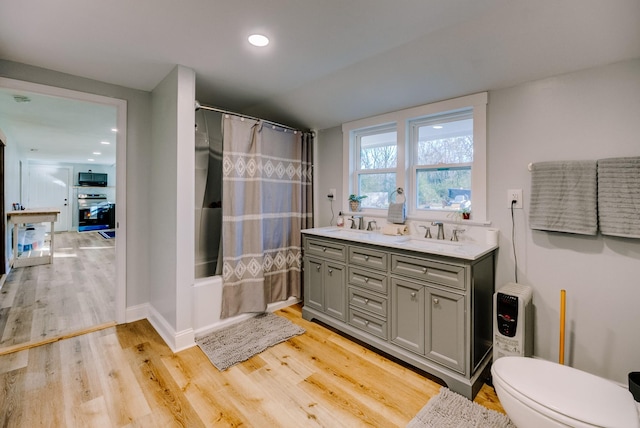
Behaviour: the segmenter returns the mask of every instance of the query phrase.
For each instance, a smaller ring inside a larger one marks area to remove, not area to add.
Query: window
[[[472,197],[472,170],[474,149],[473,132],[473,117],[471,109],[467,111],[437,115],[410,121],[410,137],[409,144],[412,149],[412,175],[416,210],[438,210],[451,211],[470,210]]]
[[[405,189],[409,220],[446,220],[451,213],[467,209],[471,211],[471,221],[486,222],[486,116],[487,92],[398,111],[343,124],[344,170],[349,172],[343,178],[343,187],[348,192],[368,196],[361,203],[366,215],[385,216],[391,194],[398,186]]]
[[[360,202],[363,208],[387,208],[389,203],[389,196],[396,188],[397,148],[397,133],[394,126],[388,126],[358,131],[354,132],[355,137],[357,156],[356,180],[357,186],[355,193],[368,196]]]

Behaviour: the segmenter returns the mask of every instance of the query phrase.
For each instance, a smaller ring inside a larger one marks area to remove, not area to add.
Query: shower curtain
[[[301,229],[312,227],[312,134],[280,129],[257,121],[225,114],[223,125],[223,263],[222,272],[223,280],[222,319],[245,312],[265,312],[267,304],[301,296]]]

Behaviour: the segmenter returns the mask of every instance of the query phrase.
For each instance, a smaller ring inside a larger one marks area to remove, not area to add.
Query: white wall
[[[195,122],[195,75],[193,71],[178,65],[152,92],[152,141],[149,195],[149,224],[150,288],[149,301],[152,308],[151,321],[173,350],[182,348],[179,337],[184,335],[185,345],[193,344],[193,333],[191,315],[191,290],[194,280],[194,241],[193,218],[195,138],[194,126]]]
[[[151,121],[150,93],[40,68],[4,60],[0,60],[0,76],[13,79],[127,100],[127,191],[126,195],[127,201],[127,287],[126,306],[131,307],[148,302],[148,219],[148,180]],[[8,179],[17,180],[12,172],[7,171]]]
[[[565,362],[574,367],[626,384],[628,372],[640,370],[640,344],[636,330],[640,324],[640,240],[598,236],[594,237],[530,231],[527,224],[530,177],[527,167],[529,162],[566,159],[571,160],[640,155],[640,59],[546,79],[489,93],[487,150],[488,188],[488,217],[501,232],[497,266],[496,287],[514,280],[514,260],[511,250],[511,222],[506,196],[507,189],[524,188],[525,210],[516,211],[516,237],[519,282],[534,286],[535,324],[535,356],[557,362],[558,354],[559,290],[567,289],[567,336]],[[335,167],[342,164],[342,135],[339,128],[331,128],[318,133],[316,176],[318,183],[317,226],[327,226],[331,214],[325,193],[329,187],[341,188],[342,172]],[[482,227],[468,227],[466,234],[484,237]]]
[[[315,198],[314,202],[316,215],[315,220],[315,227],[329,226],[332,216],[331,209],[333,204],[333,220],[332,225],[336,226],[336,221],[340,210],[347,210],[346,200],[347,196],[346,191],[343,192],[343,186],[342,155],[343,151],[342,140],[342,131],[341,126],[331,128],[317,132],[315,155],[315,162],[318,167],[314,169]],[[332,206],[330,200],[327,197],[329,189],[336,188],[336,193]]]
[[[573,366],[626,384],[628,372],[640,370],[640,346],[637,330],[640,325],[640,279],[640,240],[598,236],[592,237],[529,230],[527,221],[530,180],[527,163],[554,160],[581,160],[623,156],[640,156],[640,59],[560,76],[490,93],[489,104],[488,171],[490,217],[502,233],[497,269],[497,285],[513,280],[514,259],[510,247],[510,217],[506,202],[506,191],[510,188],[524,188],[525,210],[517,212],[516,235],[519,282],[534,286],[535,323],[535,354],[545,359],[557,361],[559,344],[559,291],[567,289],[567,362]]]

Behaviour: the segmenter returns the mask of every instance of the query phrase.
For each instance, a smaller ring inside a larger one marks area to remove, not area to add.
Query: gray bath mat
[[[303,334],[305,330],[285,318],[276,315],[272,313],[264,313],[250,319],[212,333],[197,339],[196,342],[214,365],[221,371],[246,360],[270,347],[287,340],[292,337]]]
[[[437,395],[431,399],[409,423],[406,428],[428,427],[439,428],[478,428],[483,427],[516,428],[509,418],[503,414],[493,410],[488,409],[452,391],[447,388],[443,387]]]

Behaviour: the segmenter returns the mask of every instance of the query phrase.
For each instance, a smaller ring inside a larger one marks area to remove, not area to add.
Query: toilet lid
[[[610,381],[570,367],[539,359],[516,357],[501,357],[494,362],[492,372],[503,382],[527,398],[552,411],[586,423],[598,426],[608,426],[633,427],[638,426],[638,416],[635,404],[630,392]]]

